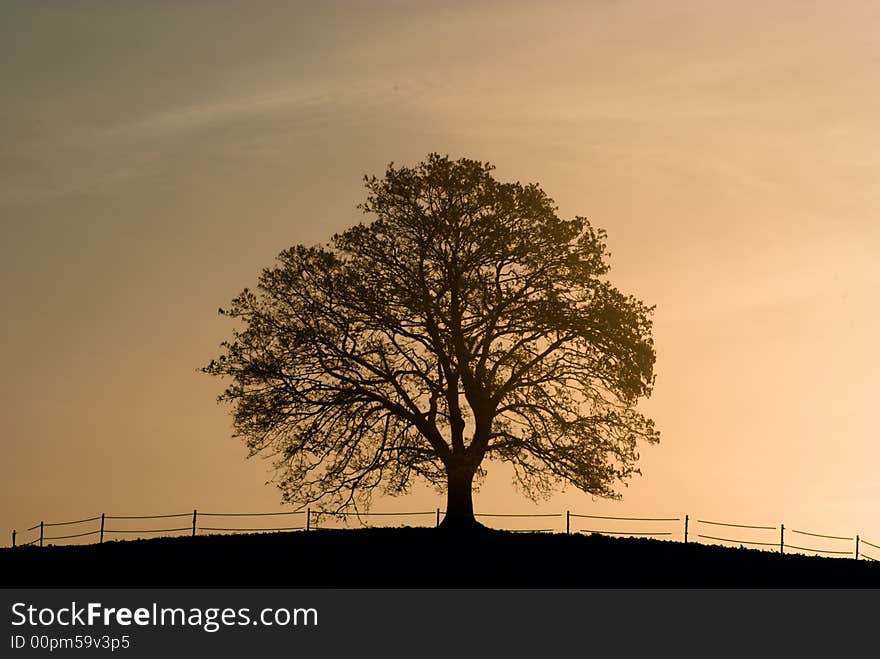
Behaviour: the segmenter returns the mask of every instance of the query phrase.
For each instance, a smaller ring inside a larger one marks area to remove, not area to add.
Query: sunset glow
[[[316,244],[362,220],[363,175],[382,173],[388,163],[417,164],[429,151],[493,162],[497,179],[536,182],[557,202],[562,217],[582,215],[608,232],[612,282],[654,306],[657,385],[642,410],[656,421],[661,443],[643,447],[640,470],[618,501],[596,500],[570,489],[535,505],[514,490],[508,468],[493,464],[475,502],[479,513],[539,512],[696,518],[792,528],[880,541],[880,461],[875,416],[880,377],[880,264],[880,119],[880,6],[875,2],[504,2],[165,3],[86,0],[77,3],[12,1],[0,7],[0,64],[3,119],[0,129],[0,275],[5,283],[0,413],[4,419],[0,527],[4,534],[40,522],[110,514],[147,514],[201,510],[280,510],[267,461],[245,460],[246,450],[231,434],[229,410],[216,404],[219,383],[199,372],[232,328],[217,312],[291,244]],[[433,490],[416,488],[408,497],[375,499],[374,510],[434,510],[444,499]]]

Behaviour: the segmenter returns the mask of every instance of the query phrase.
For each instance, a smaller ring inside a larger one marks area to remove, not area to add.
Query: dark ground
[[[440,529],[404,528],[398,529],[324,530],[307,532],[191,537],[107,542],[102,545],[55,547],[24,547],[0,550],[0,586],[7,587],[442,587],[845,587],[880,587],[880,563],[847,559],[823,558],[655,540],[556,534],[528,534],[486,530],[463,534]]]

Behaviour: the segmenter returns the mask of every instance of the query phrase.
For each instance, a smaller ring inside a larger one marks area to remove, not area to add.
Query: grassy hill
[[[108,542],[101,545],[54,547],[24,547],[0,550],[0,582],[7,587],[564,587],[880,587],[880,563],[815,557],[656,540],[556,534],[531,534],[486,530],[463,534],[438,529],[399,528],[393,529],[325,530],[302,532],[173,538]]]

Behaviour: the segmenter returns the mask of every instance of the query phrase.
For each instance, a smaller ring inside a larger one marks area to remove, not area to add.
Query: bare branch
[[[274,456],[278,483],[286,500],[299,505],[318,502],[328,512],[364,507],[375,488],[394,494],[406,492],[414,476],[440,486],[455,481],[469,488],[485,457],[510,461],[528,494],[543,493],[561,480],[599,496],[615,496],[614,485],[636,473],[637,443],[658,441],[652,422],[634,410],[639,399],[650,395],[654,382],[650,308],[613,288],[604,278],[608,271],[604,234],[583,218],[559,219],[554,203],[537,185],[496,182],[490,165],[465,159],[455,161],[433,154],[415,168],[389,166],[383,178],[366,178],[367,198],[361,208],[372,220],[346,230],[321,247],[295,246],[281,253],[275,266],[263,271],[256,291],[244,290],[223,313],[240,323],[222,353],[203,370],[232,381],[220,399],[232,405],[236,434],[244,439],[251,454]]]

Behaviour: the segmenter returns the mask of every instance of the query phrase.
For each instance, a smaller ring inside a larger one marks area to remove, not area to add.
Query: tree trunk
[[[481,526],[474,517],[472,491],[475,469],[470,465],[454,465],[447,468],[447,503],[445,517],[441,524],[441,528],[456,530],[465,530],[477,528]]]

